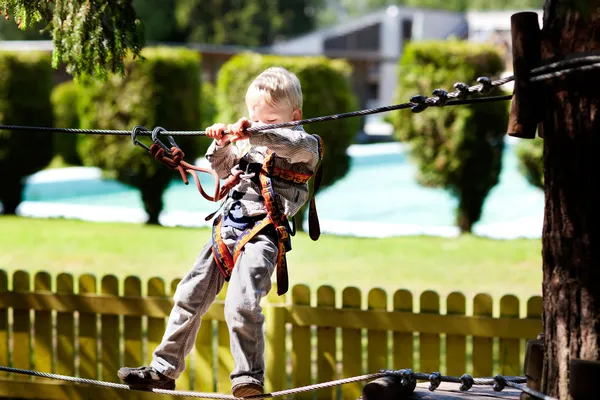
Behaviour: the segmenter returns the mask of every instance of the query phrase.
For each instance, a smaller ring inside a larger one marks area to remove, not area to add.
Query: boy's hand
[[[251,127],[252,123],[248,118],[240,118],[235,124],[229,125],[227,129],[231,136],[231,141],[234,142],[240,140],[249,139],[249,134],[245,132],[247,128]]]
[[[232,140],[231,135],[229,134],[223,134],[227,127],[225,124],[217,123],[205,129],[206,136],[216,140],[217,145],[222,146],[229,144]]]

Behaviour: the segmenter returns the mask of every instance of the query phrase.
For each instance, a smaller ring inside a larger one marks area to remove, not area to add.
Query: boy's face
[[[263,124],[274,124],[299,120],[302,118],[302,111],[299,109],[294,109],[289,106],[279,105],[273,106],[265,103],[264,99],[264,95],[261,94],[252,99],[252,101],[248,103],[248,107],[249,117],[253,122],[257,122]]]

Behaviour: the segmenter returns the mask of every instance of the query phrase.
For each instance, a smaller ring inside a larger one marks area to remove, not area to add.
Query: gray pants
[[[246,244],[233,270],[226,295],[224,312],[230,335],[230,346],[235,363],[235,368],[230,375],[233,385],[247,382],[264,384],[264,318],[260,301],[271,290],[271,276],[274,270],[278,253],[277,244],[273,235],[265,234],[264,230]],[[211,244],[207,243],[198,257],[193,267],[178,285],[174,297],[174,303],[161,344],[154,351],[151,366],[168,377],[175,379],[185,370],[185,358],[193,348],[202,318],[223,287],[224,279],[215,262],[211,250]],[[222,228],[222,236],[230,252],[241,230],[228,226]]]

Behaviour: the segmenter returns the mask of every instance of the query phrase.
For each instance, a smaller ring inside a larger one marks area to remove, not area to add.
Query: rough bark
[[[586,74],[578,73],[546,82],[546,100],[542,130],[545,140],[544,149],[545,211],[542,241],[543,245],[543,313],[545,354],[542,391],[547,394],[562,399],[568,399],[569,359],[600,360],[600,238],[598,233],[600,198],[600,161],[593,159],[599,149],[600,121],[599,109],[600,101],[600,69]],[[547,0],[544,10],[544,25],[542,33],[542,58],[562,57],[572,53],[600,50],[600,1]]]

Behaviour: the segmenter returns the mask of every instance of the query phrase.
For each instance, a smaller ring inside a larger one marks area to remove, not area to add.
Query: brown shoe
[[[248,383],[241,383],[237,384],[232,387],[232,393],[234,397],[240,398],[244,398],[252,396],[262,395],[264,393],[262,385],[254,383],[246,382]]]
[[[124,367],[118,370],[118,377],[133,389],[144,390],[150,390],[154,388],[170,390],[175,390],[175,380],[167,377],[151,367],[144,367],[132,368]]]

